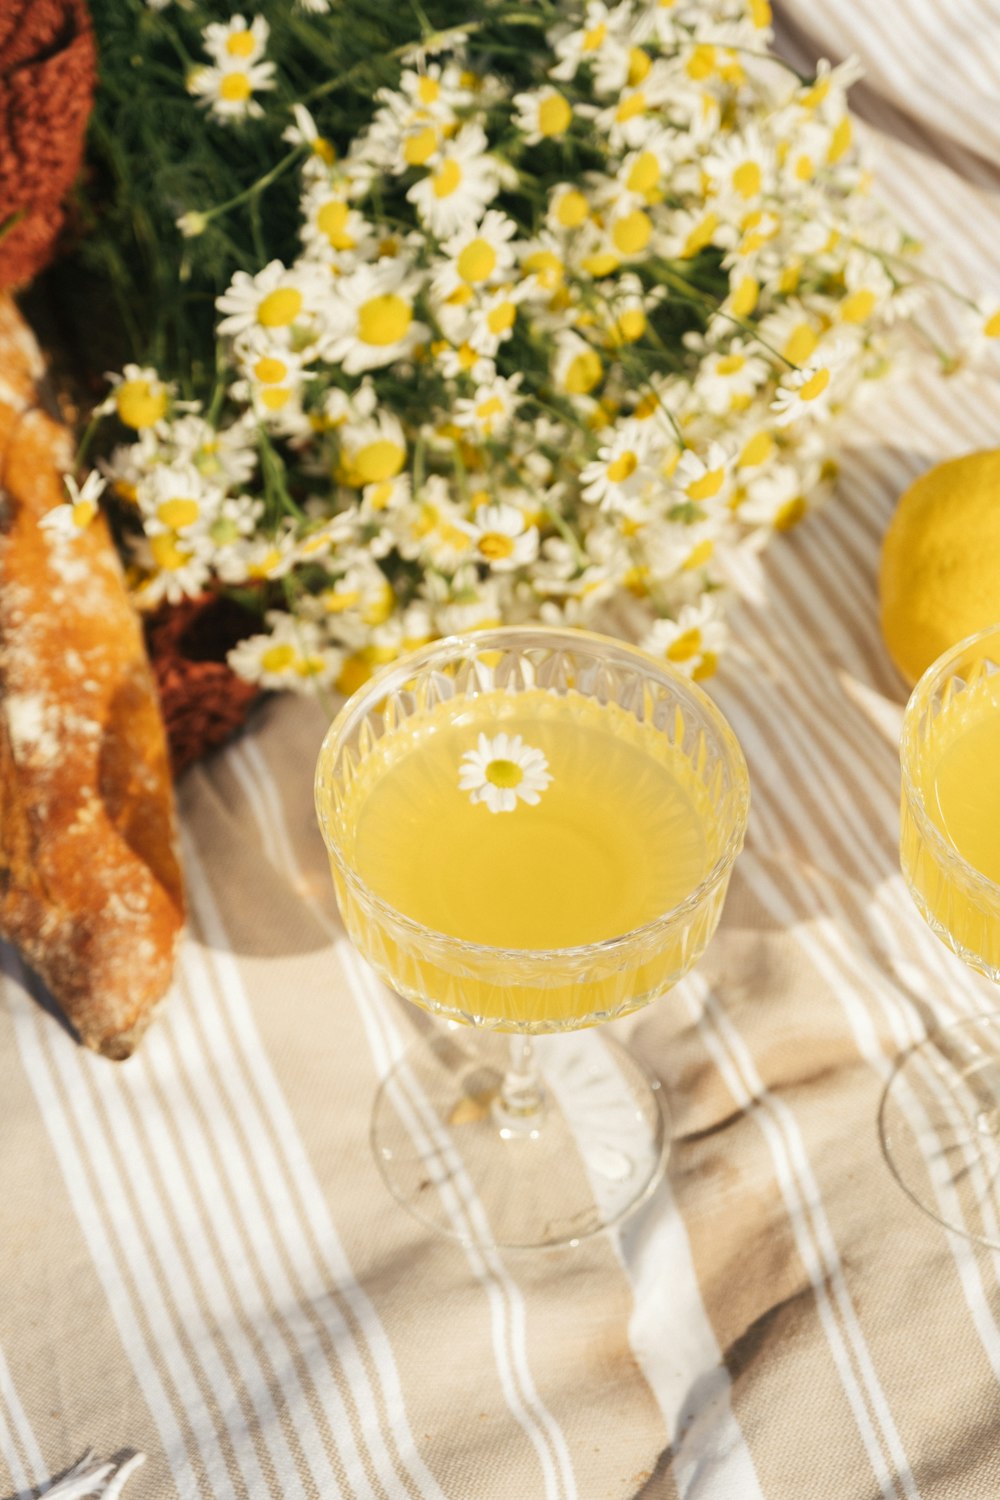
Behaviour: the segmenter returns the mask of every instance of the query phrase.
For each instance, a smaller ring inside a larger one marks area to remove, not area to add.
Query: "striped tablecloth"
[[[665,1001],[617,1028],[669,1090],[678,1136],[666,1181],[625,1230],[569,1250],[503,1258],[431,1238],[387,1196],[368,1152],[368,1119],[376,1083],[410,1031],[410,1019],[351,951],[339,923],[311,803],[311,772],[325,721],[314,703],[273,701],[241,741],[183,778],[181,794],[192,917],[173,996],[132,1062],[113,1066],[76,1048],[7,949],[0,1009],[0,1496],[26,1495],[94,1448],[103,1458],[146,1452],[127,1497],[313,1497],[373,1500],[995,1500],[1000,1493],[1000,1259],[921,1216],[890,1179],[876,1136],[878,1099],[895,1057],[934,1020],[997,1004],[995,993],[938,945],[915,914],[897,871],[897,735],[904,692],[878,641],[875,576],[879,541],[898,492],[933,460],[1000,441],[1000,384],[919,373],[873,394],[851,430],[838,499],[745,571],[734,648],[712,689],[745,746],[755,790],[751,829],[718,936],[698,970]],[[789,57],[861,55],[868,75],[854,98],[877,158],[882,195],[931,246],[936,268],[969,291],[1000,280],[1000,9],[994,0],[792,1],[779,20]]]

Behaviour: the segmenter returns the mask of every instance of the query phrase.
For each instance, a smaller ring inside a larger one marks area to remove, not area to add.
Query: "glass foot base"
[[[379,1087],[370,1134],[376,1161],[391,1193],[415,1217],[435,1231],[466,1243],[507,1248],[532,1248],[570,1244],[617,1224],[648,1195],[664,1170],[669,1144],[668,1114],[661,1086],[625,1048],[594,1030],[531,1039],[543,1086],[543,1106],[520,1114],[504,1107],[499,1091],[509,1064],[509,1036],[449,1026],[440,1028],[411,1046]]]
[[[991,1014],[946,1026],[903,1055],[884,1092],[878,1119],[885,1158],[898,1181],[914,1202],[935,1220],[967,1238],[1000,1249],[1000,1014]]]

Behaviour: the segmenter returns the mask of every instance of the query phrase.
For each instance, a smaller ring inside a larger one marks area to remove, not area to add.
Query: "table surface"
[[[114,1066],[75,1047],[7,948],[0,994],[0,1496],[26,1495],[93,1447],[102,1457],[145,1451],[131,1497],[341,1497],[345,1500],[671,1500],[994,1500],[1000,1492],[1000,1259],[921,1215],[892,1181],[875,1129],[880,1095],[896,1057],[936,1020],[996,1006],[991,988],[940,947],[913,910],[897,869],[898,731],[905,691],[879,641],[875,578],[880,539],[898,493],[936,459],[997,443],[1000,389],[995,372],[945,380],[919,369],[867,396],[846,438],[837,498],[741,570],[733,648],[711,690],[745,746],[755,795],[750,829],[718,935],[701,965],[664,1001],[614,1028],[665,1084],[678,1132],[667,1175],[654,1196],[618,1233],[532,1258],[472,1250],[428,1235],[387,1196],[368,1150],[368,1123],[376,1082],[412,1030],[410,1017],[355,956],[341,929],[312,808],[311,771],[326,719],[312,701],[273,699],[236,743],[185,776],[179,787],[192,918],[173,993],[135,1059]],[[853,97],[877,162],[880,196],[927,241],[933,266],[967,291],[1000,290],[1000,11],[986,0],[832,0],[821,8],[796,0],[783,8],[779,44],[793,60],[860,54],[868,75]]]

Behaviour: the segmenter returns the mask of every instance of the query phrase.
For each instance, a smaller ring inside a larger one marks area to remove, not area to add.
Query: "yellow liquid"
[[[940,713],[931,730],[922,790],[929,815],[947,840],[970,866],[998,886],[992,898],[936,862],[904,807],[903,863],[932,917],[950,936],[964,958],[1000,978],[1000,675],[980,679],[959,693]]]
[[[676,928],[600,956],[531,959],[532,952],[576,947],[621,937],[671,911],[701,883],[719,854],[723,835],[713,817],[711,800],[691,761],[660,732],[614,704],[602,705],[579,695],[530,690],[518,693],[491,691],[415,715],[381,739],[362,763],[336,819],[348,837],[348,860],[370,892],[424,929],[492,949],[521,950],[517,955],[466,952],[401,932],[391,919],[360,900],[333,869],[350,935],[390,983],[409,998],[462,1019],[543,1030],[602,1018],[637,1006],[669,986],[699,953],[718,917],[723,892]],[[462,755],[502,731],[543,752],[551,779],[535,806],[519,801],[513,812],[494,812],[458,787]]]

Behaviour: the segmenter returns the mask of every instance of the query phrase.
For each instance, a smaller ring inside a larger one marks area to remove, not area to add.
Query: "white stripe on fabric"
[[[101,1194],[91,1186],[90,1168],[103,1188],[107,1185],[106,1176],[98,1171],[89,1135],[81,1128],[80,1139],[89,1141],[86,1161],[78,1149],[76,1133],[66,1113],[46,1047],[48,1024],[26,991],[23,967],[11,951],[1,949],[0,960],[12,982],[8,987],[11,1013],[21,1059],[73,1206],[125,1351],[156,1427],[181,1500],[192,1500],[203,1492],[197,1482],[172,1399],[167,1394],[149,1345],[159,1347],[158,1326],[162,1319],[158,1296],[145,1292],[151,1278],[146,1266],[124,1275],[118,1247],[123,1243],[116,1224],[114,1238],[106,1227]],[[161,1351],[207,1472],[212,1499],[236,1495],[220,1457],[217,1440],[196,1392],[190,1395],[190,1376],[173,1350],[172,1344]],[[52,1035],[52,1046],[67,1049],[76,1045],[61,1035]],[[73,1108],[80,1125],[79,1110]]]
[[[497,1254],[484,1248],[465,1245],[470,1265],[488,1293],[499,1374],[508,1404],[537,1451],[546,1478],[547,1492],[555,1496],[564,1490],[568,1500],[577,1494],[569,1449],[562,1431],[538,1396],[529,1370],[525,1334],[525,1310],[522,1295]],[[281,852],[279,866],[298,889],[302,887],[302,873],[286,829],[283,807],[261,751],[247,741],[231,754],[230,762],[260,829],[269,828],[270,847]],[[394,1023],[389,1021],[385,994],[380,982],[317,902],[309,901],[310,908],[334,941],[339,958],[353,977],[352,989],[362,1015],[377,1017],[387,1031],[373,1056],[384,1078],[390,1058],[399,1056],[399,1042]],[[470,1227],[463,1223],[463,1210],[474,1216],[473,1232],[482,1240],[488,1227],[467,1175],[459,1170],[453,1180],[462,1184],[462,1204],[450,1193],[445,1204],[455,1217],[456,1230],[468,1239]],[[403,1107],[409,1106],[408,1128],[432,1129],[429,1116],[420,1110],[419,1100],[412,1094]]]
[[[16,1390],[2,1349],[0,1349],[0,1451],[8,1467],[12,1479],[18,1491],[30,1490],[43,1482],[46,1473],[43,1457],[32,1428]],[[12,1421],[9,1426],[3,1415],[5,1408]],[[30,1466],[33,1477],[29,1478],[25,1463]]]
[[[865,1342],[843,1274],[841,1261],[797,1122],[789,1109],[764,1086],[745,1044],[703,980],[695,972],[684,987],[685,999],[707,1047],[737,1106],[758,1123],[767,1141],[799,1254],[814,1290],[821,1322],[876,1480],[886,1500],[895,1500],[899,1493],[871,1418],[875,1417],[906,1496],[916,1500],[919,1494]]]
[[[284,1100],[258,1036],[205,877],[190,840],[185,840],[184,855],[192,913],[212,952],[188,944],[182,956],[186,978],[198,1000],[195,1023],[213,1057],[224,1060],[219,1076],[232,1119],[238,1123],[245,1141],[253,1143],[259,1178],[283,1249],[314,1309],[321,1309],[360,1417],[370,1462],[381,1483],[393,1498],[407,1494],[382,1437],[370,1380],[352,1329],[329,1294],[330,1280],[358,1318],[359,1289],[323,1202],[322,1186],[313,1177]],[[323,1393],[338,1417],[336,1439],[349,1481],[359,1494],[369,1498],[373,1493],[342,1399],[334,1385]],[[418,1474],[418,1481],[429,1500],[439,1500],[440,1490],[430,1473]],[[324,1264],[319,1264],[299,1224],[308,1223]],[[223,1143],[230,1156],[237,1149],[231,1137]],[[371,1319],[366,1307],[362,1306],[361,1326]],[[277,1259],[268,1253],[269,1265],[274,1273]],[[242,1194],[249,1192],[248,1182],[240,1183]]]
[[[665,1176],[649,1203],[619,1229],[615,1238],[634,1292],[635,1306],[629,1327],[629,1340],[660,1409],[672,1444],[671,1464],[680,1500],[765,1500],[752,1456],[732,1406],[732,1386],[715,1333],[705,1309],[684,1222]]]
[[[870,988],[880,995],[883,989],[888,993],[887,1010],[900,1005],[888,980],[862,966],[845,947],[836,930],[829,934],[830,921],[813,921],[808,928],[799,919],[796,911],[759,864],[747,876],[755,895],[776,920],[784,924],[796,943],[801,947],[840,1003],[863,1058],[884,1082],[888,1077],[893,1065],[871,1037],[871,1018],[863,1002],[855,993],[855,984],[860,992]],[[974,1325],[991,1367],[1000,1373],[1000,1335],[982,1277],[978,1260],[972,1244],[957,1234],[946,1235]],[[941,1196],[938,1201],[943,1215],[952,1207],[951,1201]],[[873,1134],[877,1122],[872,1120]]]
[[[165,1031],[157,1036],[158,1045],[148,1045],[124,1073],[151,1157],[158,1163],[164,1200],[170,1201],[215,1323],[232,1347],[248,1389],[265,1388],[260,1421],[281,1431],[270,1390],[279,1389],[291,1408],[313,1481],[332,1497],[341,1493],[301,1385],[292,1352],[280,1327],[272,1319],[248,1253],[252,1253],[270,1290],[291,1306],[290,1290],[268,1276],[274,1256],[262,1203],[252,1193],[250,1164],[244,1155],[225,1153],[230,1126],[219,1104],[218,1087],[209,1075],[188,1076],[182,1059],[197,1059],[203,1054],[191,1032],[182,995],[174,995],[171,1016],[177,1050],[167,1051]],[[298,1485],[292,1456],[283,1440],[273,1455],[284,1489]],[[227,1189],[239,1198],[245,1210],[242,1235],[227,1206]],[[240,1315],[254,1332],[261,1347],[260,1363],[254,1368],[252,1347],[240,1325]],[[217,1266],[220,1259],[232,1281],[238,1306],[233,1306]],[[212,1144],[225,1159],[225,1182],[212,1165]],[[170,1138],[172,1128],[180,1136],[185,1154],[181,1161]],[[212,1057],[215,1068],[226,1068],[227,1058]],[[198,1186],[197,1201],[188,1184],[191,1179]],[[164,1098],[164,1111],[157,1104],[157,1092]],[[274,1350],[285,1356],[276,1367]],[[199,1124],[198,1111],[204,1112],[205,1126]]]

